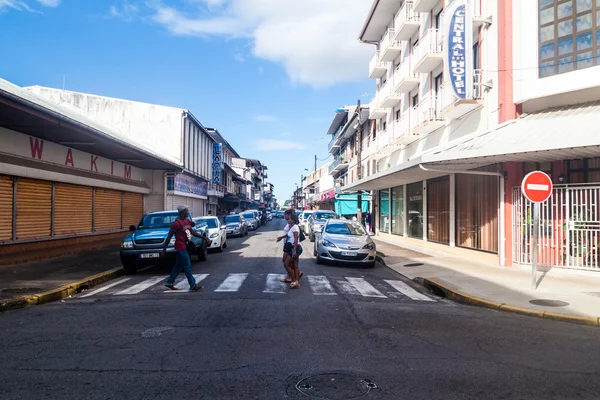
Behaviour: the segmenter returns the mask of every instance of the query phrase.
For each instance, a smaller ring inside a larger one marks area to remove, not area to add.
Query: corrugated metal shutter
[[[183,205],[185,205],[189,207],[192,207],[192,198],[174,195],[169,195],[167,198],[167,210],[176,210],[178,206]]]
[[[52,197],[52,183],[47,181],[24,179],[18,178],[17,183],[17,240],[41,238],[51,237],[51,219]]]
[[[139,222],[143,214],[143,195],[136,193],[125,192],[123,196],[122,225],[122,229],[127,229],[131,225],[137,225]]]
[[[164,195],[160,194],[156,195],[146,195],[144,198],[144,212],[146,213],[160,211],[164,211]]]
[[[0,241],[12,240],[12,226],[13,204],[13,181],[11,177],[5,176],[0,176]]]
[[[95,232],[104,232],[121,230],[121,192],[112,190],[96,188],[95,191],[94,218],[94,228]]]
[[[54,214],[54,236],[91,233],[92,231],[92,216],[93,188],[90,187],[57,183],[55,187]]]

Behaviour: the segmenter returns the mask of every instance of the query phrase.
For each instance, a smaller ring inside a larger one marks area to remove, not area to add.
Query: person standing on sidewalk
[[[172,237],[175,236],[175,242],[174,246],[176,255],[176,262],[169,277],[166,282],[165,286],[169,289],[174,290],[178,290],[174,285],[175,280],[182,269],[183,269],[189,284],[191,291],[200,291],[204,286],[197,285],[194,277],[192,273],[191,259],[186,245],[191,241],[191,235],[207,241],[207,245],[210,245],[210,240],[199,234],[192,228],[192,223],[188,217],[189,213],[188,206],[177,206],[178,217],[171,225],[169,233],[164,245],[162,253],[163,258],[165,256],[167,247]]]

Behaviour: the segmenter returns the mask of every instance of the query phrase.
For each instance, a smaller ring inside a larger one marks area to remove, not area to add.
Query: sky
[[[275,195],[281,203],[290,197],[301,176],[313,170],[315,154],[319,166],[330,160],[327,147],[330,137],[326,133],[338,107],[369,101],[375,92],[375,84],[368,80],[368,62],[374,51],[374,46],[359,43],[357,38],[371,3],[367,0],[88,0],[0,0],[0,47],[2,51],[0,77],[20,86],[41,85],[76,91],[189,109],[205,127],[217,128],[242,157],[257,158],[268,166],[268,180],[275,185]]]

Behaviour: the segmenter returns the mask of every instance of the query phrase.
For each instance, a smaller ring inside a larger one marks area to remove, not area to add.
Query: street
[[[166,271],[152,268],[108,282],[58,302],[0,314],[0,385],[3,399],[293,399],[312,398],[335,399],[483,399],[600,398],[599,329],[561,323],[455,304],[430,294],[416,284],[378,263],[374,270],[315,264],[311,243],[306,239],[299,269],[305,273],[298,290],[288,290],[282,280],[281,244],[274,241],[284,225],[284,220],[274,220],[245,238],[230,238],[224,253],[211,253],[206,263],[193,262],[193,272],[204,287],[203,293],[165,292]],[[182,273],[177,281],[184,290],[188,288]]]

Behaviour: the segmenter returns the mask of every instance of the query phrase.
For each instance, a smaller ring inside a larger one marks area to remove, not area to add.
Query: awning
[[[334,205],[336,213],[340,215],[352,215],[357,214],[358,204],[358,196],[354,194],[337,194],[335,200]],[[361,206],[362,212],[369,212],[369,195],[367,198],[366,196],[361,199],[362,207]]]

